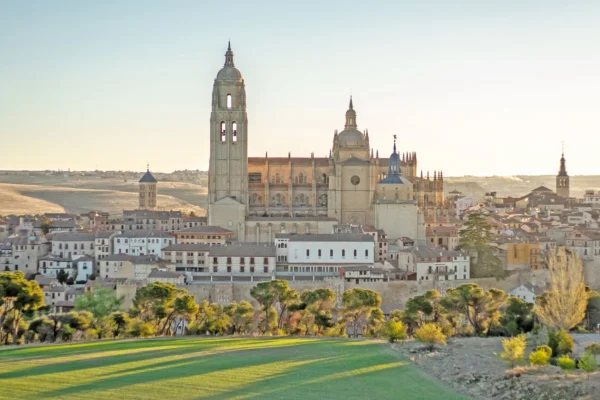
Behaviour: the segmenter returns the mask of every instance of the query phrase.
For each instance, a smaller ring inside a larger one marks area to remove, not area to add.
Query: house
[[[76,271],[75,282],[78,283],[84,283],[88,281],[89,277],[98,273],[95,269],[96,260],[93,257],[86,255],[84,256],[78,256],[74,261]]]
[[[398,268],[399,272],[409,275],[416,272],[416,280],[461,280],[470,279],[470,258],[468,254],[461,251],[453,251],[442,249],[423,246],[414,246],[416,247],[400,250],[398,257]]]
[[[71,258],[67,258],[56,256],[49,254],[38,259],[38,272],[42,275],[49,278],[57,278],[60,271],[65,271],[70,277],[75,277],[76,273],[76,269],[73,261]]]
[[[0,271],[21,271],[29,275],[37,273],[38,260],[49,252],[50,246],[46,239],[42,236],[38,236],[31,232],[26,236],[13,236],[0,240]]]
[[[175,243],[175,238],[172,234],[158,230],[134,230],[119,233],[113,237],[113,250],[114,254],[125,254],[137,256],[144,255],[154,255],[160,258],[162,254],[162,249]]]
[[[62,258],[71,258],[78,255],[88,255],[94,258],[95,252],[94,254],[95,233],[73,232],[56,232],[58,233],[53,233],[47,236],[51,243],[51,251],[52,255]]]
[[[436,226],[431,226],[426,228],[426,235],[427,245],[431,247],[436,247],[443,248],[447,250],[454,250],[458,247],[459,243],[458,227]]]
[[[120,279],[140,281],[147,279],[153,269],[164,269],[174,271],[176,265],[166,263],[155,256],[134,256],[126,254],[115,254],[107,257],[100,261],[98,267],[101,277],[108,279]]]
[[[146,280],[150,283],[159,282],[167,283],[171,283],[176,285],[180,285],[185,283],[184,275],[179,273],[170,271],[157,269],[153,269],[148,276]]]
[[[535,304],[535,298],[543,294],[544,292],[543,288],[533,285],[529,283],[525,283],[520,285],[509,291],[509,295],[519,298],[531,304]]]
[[[185,273],[190,277],[197,273],[208,273],[209,271],[208,259],[207,259],[211,246],[212,245],[206,244],[183,243],[181,244],[175,244],[165,247],[162,251],[163,259],[167,262],[176,265],[176,271]]]
[[[381,268],[377,268],[364,265],[366,266],[352,266],[340,267],[339,272],[340,278],[344,279],[347,282],[353,282],[357,284],[368,282],[383,282],[386,278],[386,271]]]
[[[265,245],[245,244],[241,245],[211,246],[208,256],[208,269],[211,280],[245,280],[249,281],[262,280],[269,280],[274,276],[276,267],[276,254],[275,247],[271,245]]]
[[[278,263],[278,275],[287,275],[295,279],[303,276],[312,278],[314,276],[339,276],[339,268],[346,266],[356,266],[373,265],[376,258],[375,239],[373,235],[365,233],[335,233],[333,234],[276,234],[275,241]]]

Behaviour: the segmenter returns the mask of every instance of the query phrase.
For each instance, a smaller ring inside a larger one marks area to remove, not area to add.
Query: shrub
[[[128,332],[130,336],[137,337],[150,337],[155,335],[155,328],[150,324],[142,321],[138,321],[133,324]]]
[[[440,327],[433,323],[425,323],[422,327],[418,328],[414,335],[415,338],[426,345],[427,349],[430,351],[434,349],[435,344],[446,344],[446,338],[442,331]]]
[[[552,350],[549,346],[545,345],[541,345],[536,348],[536,351],[542,351],[548,354],[548,357],[551,357],[552,355]]]
[[[506,324],[504,328],[510,336],[514,336],[518,334],[520,331],[520,329],[516,321],[512,320]]]
[[[593,355],[600,355],[600,343],[592,343],[585,347],[585,352],[589,353]]]
[[[546,365],[548,362],[551,355],[543,349],[538,348],[538,350],[531,352],[529,356],[529,360],[531,365]]]
[[[525,347],[526,347],[526,336],[523,334],[516,336],[512,338],[503,339],[502,343],[503,345],[503,350],[499,355],[501,359],[505,360],[511,364],[511,368],[515,366],[515,363],[523,360]]]
[[[384,325],[382,329],[382,336],[387,339],[391,343],[404,340],[406,337],[406,328],[401,321],[388,320]]]
[[[71,341],[76,331],[75,329],[68,325],[65,325],[62,329],[60,333],[62,342],[63,341]]]
[[[548,345],[552,350],[552,354],[557,357],[563,355],[572,353],[573,349],[573,340],[567,332],[563,330],[558,330],[558,331],[548,334]]]
[[[568,356],[569,355],[565,355],[559,358],[558,357],[557,364],[558,366],[565,371],[565,374],[574,369],[575,369],[575,361]]]
[[[588,380],[589,378],[589,373],[594,371],[597,367],[597,360],[595,355],[587,352],[580,356],[578,366],[579,368],[588,373]]]

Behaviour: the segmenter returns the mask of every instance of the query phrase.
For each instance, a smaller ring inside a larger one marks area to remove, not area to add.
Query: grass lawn
[[[0,349],[0,398],[21,399],[59,398],[64,399],[324,399],[434,399],[438,400],[463,399],[457,393],[425,375],[404,358],[380,342],[302,338],[275,338],[269,339],[184,337],[186,338],[125,341],[110,341],[48,346]]]

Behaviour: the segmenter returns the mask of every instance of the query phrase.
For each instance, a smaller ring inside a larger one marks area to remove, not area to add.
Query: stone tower
[[[209,205],[217,202],[224,197],[229,197],[242,204],[247,205],[247,151],[248,145],[247,128],[246,98],[244,81],[239,70],[234,67],[233,53],[229,43],[225,58],[225,62],[223,67],[218,73],[214,83],[212,97],[212,109],[210,121],[210,153],[209,176]]]
[[[155,209],[157,204],[157,181],[150,172],[148,165],[147,171],[139,181],[139,209]]]
[[[557,176],[556,177],[556,191],[557,195],[567,198],[570,197],[570,179],[567,173],[566,168],[566,161],[564,155],[564,148],[562,154],[560,161],[560,168]]]

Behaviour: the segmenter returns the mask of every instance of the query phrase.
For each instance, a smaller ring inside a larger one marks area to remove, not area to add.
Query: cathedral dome
[[[223,67],[218,73],[216,79],[222,81],[240,81],[242,80],[242,76],[240,72],[237,68],[233,67]]]
[[[338,142],[341,147],[349,147],[364,146],[364,139],[363,135],[360,131],[356,130],[345,130],[340,132],[338,136]]]
[[[349,108],[346,113],[346,120],[345,129],[339,133],[338,138],[338,142],[339,146],[344,147],[351,147],[364,146],[365,142],[363,134],[357,129],[356,118],[356,112],[353,108],[352,96],[350,100]]]

